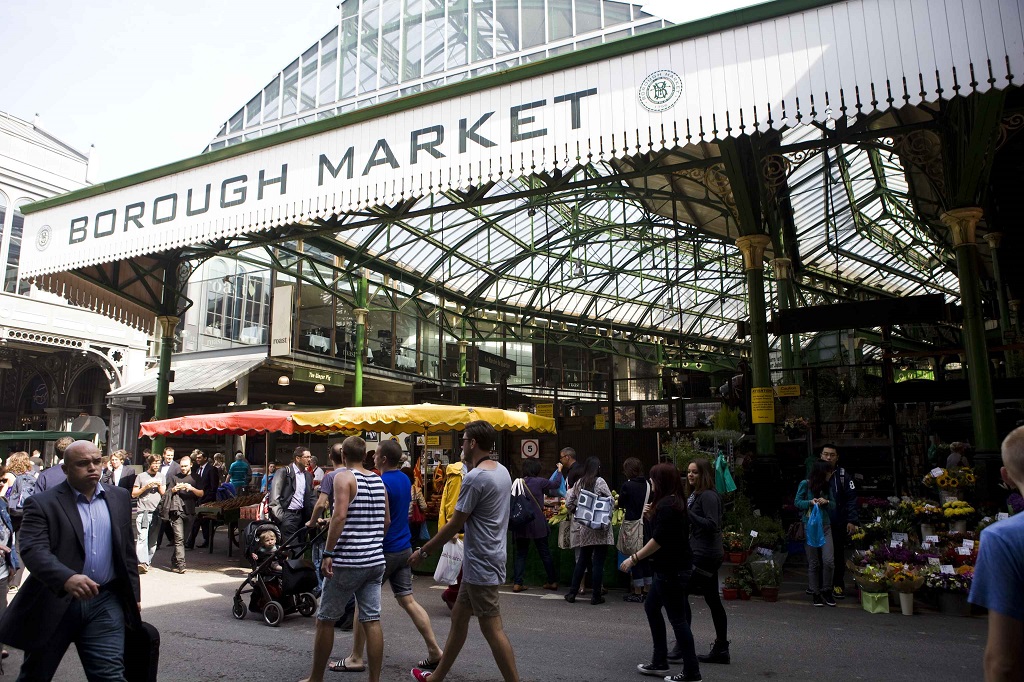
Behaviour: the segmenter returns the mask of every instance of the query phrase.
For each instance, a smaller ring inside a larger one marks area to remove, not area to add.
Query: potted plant
[[[957,532],[961,533],[966,532],[968,520],[976,513],[975,509],[968,503],[964,501],[955,500],[951,500],[944,503],[942,509],[945,520],[949,523],[951,532]]]
[[[729,576],[724,579],[724,585],[722,591],[722,596],[724,600],[736,600],[739,595],[739,584],[737,580],[734,576]]]
[[[738,583],[739,591],[739,598],[742,600],[749,600],[756,587],[756,583],[749,564],[742,564],[737,568],[736,575],[736,579]]]
[[[747,559],[747,553],[745,547],[744,537],[738,533],[726,531],[723,535],[723,540],[724,550],[728,556],[729,561],[734,564],[741,564]]]
[[[890,584],[898,593],[902,615],[911,616],[914,612],[914,593],[925,583],[925,578],[913,569],[904,564],[893,572],[888,579]]]
[[[965,566],[956,570],[954,574],[933,573],[927,577],[925,583],[929,589],[936,591],[939,597],[939,611],[944,615],[970,616],[970,606],[967,599],[973,577],[973,572],[970,568]]]
[[[781,580],[781,568],[772,560],[768,560],[758,569],[756,577],[757,583],[763,600],[767,602],[778,602],[779,588]]]

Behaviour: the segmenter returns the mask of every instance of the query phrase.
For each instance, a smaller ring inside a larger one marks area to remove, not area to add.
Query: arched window
[[[19,280],[19,267],[22,236],[24,225],[24,216],[19,209],[30,200],[22,199],[15,203],[12,219],[6,266],[4,274],[4,291],[10,293],[27,294],[29,290],[28,282]]]
[[[2,240],[6,223],[7,201],[5,195],[0,191],[0,244]]]

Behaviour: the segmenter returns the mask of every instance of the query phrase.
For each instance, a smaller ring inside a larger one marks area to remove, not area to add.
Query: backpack
[[[22,513],[25,501],[34,494],[36,486],[36,478],[31,472],[18,475],[12,488],[9,500],[9,509],[11,512]]]

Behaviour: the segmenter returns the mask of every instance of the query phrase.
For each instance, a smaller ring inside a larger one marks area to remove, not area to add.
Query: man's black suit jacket
[[[32,650],[51,637],[56,630],[73,598],[63,589],[67,579],[83,570],[85,558],[83,525],[76,504],[76,491],[65,481],[55,487],[35,494],[26,500],[20,534],[20,555],[31,574],[0,618],[0,642],[24,650]],[[138,564],[132,530],[130,496],[123,488],[102,484],[111,520],[112,560],[115,576],[111,585],[123,607],[127,626],[137,630],[142,619],[137,605],[140,600]]]
[[[293,464],[276,469],[271,485],[268,504],[272,519],[279,524],[284,511],[288,510],[291,499],[294,495],[296,488],[296,479]],[[303,504],[303,515],[305,519],[311,513],[315,500],[315,493],[312,486],[312,475],[303,469],[301,473],[305,479],[305,492]]]
[[[120,479],[116,486],[127,490],[130,494],[134,486],[137,475],[134,469],[130,466],[122,465],[123,470]],[[113,472],[106,468],[101,479],[102,483],[113,485]]]
[[[192,475],[198,482],[203,493],[199,501],[200,504],[217,500],[216,497],[217,490],[220,484],[220,476],[219,472],[212,462],[206,462],[202,475],[198,474],[201,468],[193,464]]]

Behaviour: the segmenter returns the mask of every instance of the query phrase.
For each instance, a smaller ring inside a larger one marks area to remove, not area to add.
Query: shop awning
[[[198,435],[255,435],[270,432],[293,433],[294,426],[290,411],[264,409],[248,411],[192,415],[176,418],[145,422],[140,425],[140,437]]]
[[[263,364],[267,359],[265,355],[243,356],[236,358],[224,358],[193,360],[177,360],[172,365],[174,380],[170,386],[170,393],[177,394],[216,392],[226,387]],[[109,392],[108,397],[147,397],[156,395],[157,379],[155,372],[137,381]]]
[[[530,413],[492,408],[426,404],[385,406],[353,407],[317,412],[296,412],[292,416],[297,432],[313,432],[318,433],[409,430],[423,432],[460,430],[471,421],[480,420],[488,421],[496,430],[547,433],[556,433],[555,419]]]

